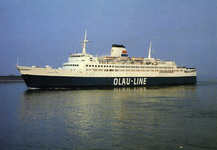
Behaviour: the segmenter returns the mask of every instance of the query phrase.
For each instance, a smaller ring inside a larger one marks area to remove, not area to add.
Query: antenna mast
[[[19,57],[17,57],[17,66],[19,66]]]
[[[149,51],[148,59],[152,58],[151,57],[151,46],[152,42],[150,42]]]
[[[90,43],[89,39],[85,38],[87,37],[87,31],[86,29],[84,40],[84,41],[79,43],[83,44],[82,48],[83,47],[82,53],[85,54],[86,54],[86,43],[89,42]]]

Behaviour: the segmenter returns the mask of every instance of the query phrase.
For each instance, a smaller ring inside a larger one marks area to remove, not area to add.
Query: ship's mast
[[[83,44],[82,48],[83,47],[82,53],[85,54],[86,54],[86,43],[89,42],[90,44],[89,39],[85,38],[87,37],[87,31],[86,29],[84,40],[84,41],[79,43]]]
[[[17,57],[17,66],[19,66],[19,57]]]
[[[153,42],[150,42],[149,51],[148,59],[152,58],[151,57],[151,43]]]

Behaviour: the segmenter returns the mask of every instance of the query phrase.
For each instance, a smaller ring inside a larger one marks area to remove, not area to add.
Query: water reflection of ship
[[[45,106],[52,105],[56,107],[75,106],[81,106],[87,104],[94,104],[96,105],[104,102],[105,99],[110,99],[108,100],[112,103],[117,103],[122,102],[119,100],[133,100],[139,98],[142,100],[145,100],[141,98],[152,98],[152,96],[155,98],[163,97],[166,98],[179,98],[186,97],[189,91],[190,92],[196,92],[196,89],[197,85],[190,85],[186,86],[165,86],[143,87],[130,87],[118,88],[100,89],[92,90],[94,89],[78,90],[72,90],[68,89],[60,90],[27,90],[21,95],[21,99],[25,108],[39,106]],[[55,102],[57,103],[52,103]],[[95,105],[90,105],[93,106]]]
[[[100,90],[28,90],[21,95],[20,99],[22,102],[21,117],[27,121],[42,121],[52,122],[56,120],[63,125],[67,133],[75,135],[87,141],[93,142],[92,140],[100,134],[107,132],[119,133],[117,137],[113,137],[121,139],[126,133],[126,129],[137,130],[131,128],[138,125],[137,119],[143,110],[144,119],[150,121],[148,122],[143,121],[142,126],[147,126],[147,130],[153,131],[153,128],[148,128],[148,125],[156,122],[156,116],[164,115],[160,111],[158,107],[165,108],[165,109],[172,108],[177,103],[176,99],[185,99],[189,92],[196,92],[196,85],[192,86],[159,87],[145,88],[146,87],[132,88],[119,88]]]

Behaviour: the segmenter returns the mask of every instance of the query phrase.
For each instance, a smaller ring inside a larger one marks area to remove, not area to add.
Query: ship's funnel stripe
[[[121,54],[122,57],[128,57],[128,54]]]
[[[127,51],[125,50],[123,50],[122,53],[127,54]]]

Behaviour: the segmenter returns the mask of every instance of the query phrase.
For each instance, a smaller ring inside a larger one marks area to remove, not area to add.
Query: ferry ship
[[[197,81],[196,72],[195,68],[178,67],[174,61],[163,61],[159,59],[152,58],[151,55],[152,50],[151,47],[151,42],[149,47],[148,58],[140,57],[129,57],[125,46],[116,44],[113,44],[111,50],[111,55],[98,57],[86,53],[86,45],[90,40],[86,38],[87,36],[87,32],[86,30],[84,40],[80,42],[83,46],[82,53],[78,53],[72,54],[68,57],[68,62],[63,64],[62,68],[54,69],[47,65],[45,68],[35,67],[37,66],[28,67],[16,65],[17,68],[21,74],[28,88],[69,88],[92,87],[123,87],[146,86],[165,86],[176,85],[195,84]]]

